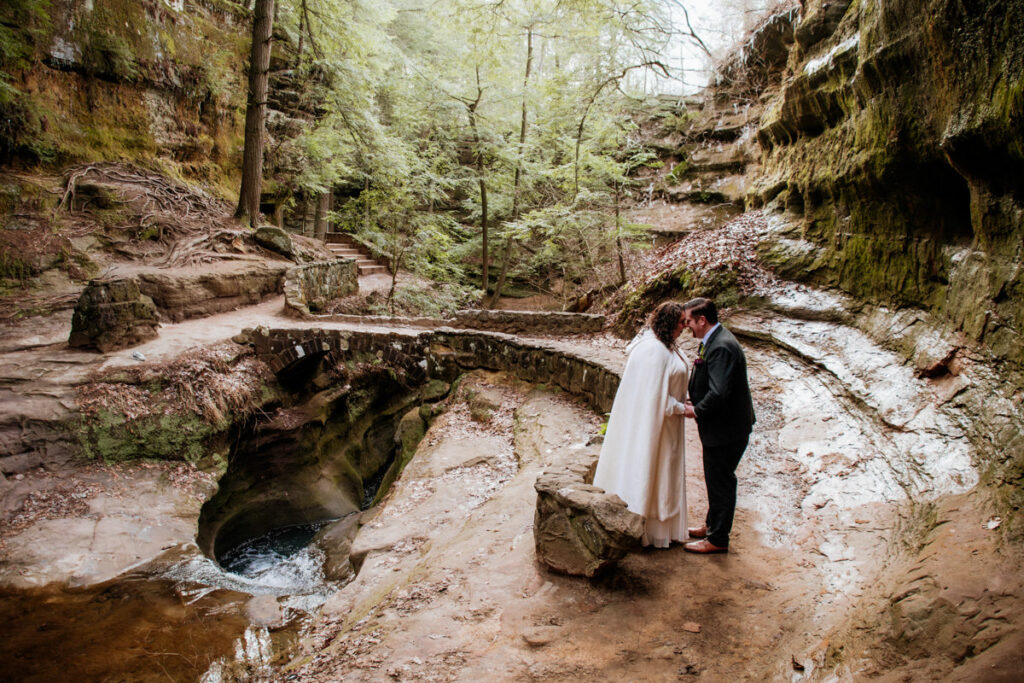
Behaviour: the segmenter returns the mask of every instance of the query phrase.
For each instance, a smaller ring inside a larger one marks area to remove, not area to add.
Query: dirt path
[[[569,450],[585,448],[597,428],[593,414],[566,398],[523,388],[501,376],[477,374],[476,382],[500,388],[504,413],[486,431],[496,458],[514,456],[519,468],[502,480],[500,463],[486,464],[488,445],[476,445],[474,466],[443,459],[452,452],[452,441],[485,436],[466,434],[467,421],[455,410],[431,428],[423,448],[352,550],[363,557],[360,576],[325,606],[324,616],[305,642],[306,657],[297,661],[299,680],[375,681],[380,680],[629,680],[674,681],[689,675],[706,675],[709,680],[773,678],[791,669],[791,654],[801,653],[823,635],[804,632],[811,607],[802,605],[807,585],[817,578],[786,549],[767,547],[751,527],[751,512],[741,508],[733,552],[725,556],[696,557],[677,547],[631,555],[611,574],[594,581],[551,574],[535,562],[532,537],[534,494],[531,486],[539,473]],[[701,518],[706,504],[697,436],[691,429],[686,440],[689,516]],[[488,479],[493,487],[482,502],[473,500]]]

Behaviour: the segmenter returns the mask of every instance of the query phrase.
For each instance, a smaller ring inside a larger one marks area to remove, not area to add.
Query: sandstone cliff
[[[974,341],[985,343],[997,357],[1024,363],[1024,308],[1021,241],[1024,234],[1024,32],[1024,2],[1014,1],[963,4],[946,0],[850,1],[807,0],[794,31],[786,65],[759,124],[758,137],[763,150],[763,169],[749,198],[752,205],[772,204],[799,218],[786,238],[768,248],[769,259],[785,275],[838,287],[878,303],[916,306],[930,311]]]

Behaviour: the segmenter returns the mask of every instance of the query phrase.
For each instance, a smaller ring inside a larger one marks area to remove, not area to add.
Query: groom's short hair
[[[687,302],[682,306],[692,317],[703,316],[712,326],[718,322],[718,316],[717,309],[713,301],[702,297],[698,297]]]

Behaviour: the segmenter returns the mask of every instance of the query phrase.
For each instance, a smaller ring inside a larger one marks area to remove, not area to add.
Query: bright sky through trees
[[[651,94],[690,94],[705,86],[712,73],[712,59],[689,33],[695,34],[715,59],[721,58],[727,50],[744,39],[747,33],[775,8],[786,4],[777,0],[664,0],[670,11],[673,33],[665,49],[663,58],[671,73],[671,79],[649,73],[645,76],[638,74],[631,81],[630,86]]]

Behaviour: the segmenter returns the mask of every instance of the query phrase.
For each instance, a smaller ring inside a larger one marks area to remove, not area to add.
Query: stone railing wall
[[[307,317],[322,309],[330,300],[352,294],[358,291],[358,273],[355,259],[339,259],[332,261],[318,262],[289,268],[284,276],[285,309],[301,317]]]
[[[605,322],[604,315],[561,312],[485,310],[463,310],[456,313],[450,324],[455,327],[486,330],[516,334],[576,334],[600,332]]]
[[[506,334],[449,330],[414,333],[380,333],[318,328],[298,329],[278,329],[256,328],[245,330],[236,340],[253,345],[257,353],[279,377],[298,361],[315,356],[331,356],[331,361],[341,363],[370,355],[381,362],[409,373],[412,381],[435,378],[451,379],[467,370],[479,368],[508,371],[527,382],[553,384],[581,398],[594,409],[601,412],[609,412],[620,380],[615,369],[538,342],[526,344]]]
[[[333,314],[318,319],[340,322],[354,322],[417,327],[434,329],[444,327],[498,332],[523,335],[560,335],[593,333],[600,332],[606,322],[603,315],[560,312],[533,311],[485,310],[468,309],[456,312],[451,318],[442,318],[383,316],[364,316]]]

